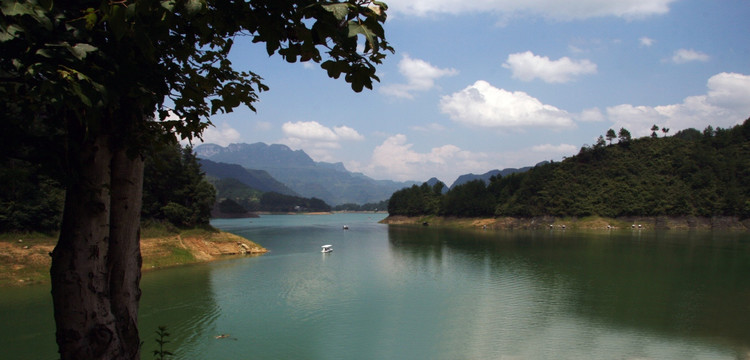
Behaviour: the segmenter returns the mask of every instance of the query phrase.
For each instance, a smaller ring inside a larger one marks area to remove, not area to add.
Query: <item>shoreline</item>
[[[211,219],[224,219],[247,218],[256,218],[262,215],[324,215],[343,214],[347,213],[352,214],[388,214],[388,211],[357,211],[339,210],[334,211],[323,212],[271,212],[265,211],[243,214],[235,216],[229,216],[225,215],[212,217]]]
[[[141,253],[143,260],[141,268],[142,273],[170,267],[209,262],[227,259],[237,256],[259,256],[269,251],[248,239],[227,232],[187,231],[179,234],[149,237],[142,237],[141,242]],[[50,282],[49,270],[51,265],[51,258],[49,254],[54,248],[57,241],[57,237],[32,234],[20,234],[16,236],[4,234],[0,241],[0,287],[10,287],[37,284],[46,284]]]
[[[741,220],[735,217],[713,217],[709,218],[697,217],[669,217],[665,216],[653,217],[635,217],[607,218],[595,216],[581,218],[565,217],[560,218],[549,216],[529,218],[500,217],[492,218],[464,218],[431,216],[389,216],[379,222],[391,225],[424,225],[455,228],[505,230],[522,229],[526,230],[558,228],[571,229],[586,229],[590,230],[601,229],[647,229],[670,230],[713,230],[717,229],[746,231],[750,230],[750,219]]]

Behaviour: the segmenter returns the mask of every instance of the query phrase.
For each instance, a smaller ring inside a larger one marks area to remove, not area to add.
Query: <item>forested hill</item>
[[[602,137],[595,146],[581,148],[579,154],[564,160],[534,167],[527,172],[492,178],[487,186],[482,180],[472,181],[458,186],[443,194],[427,184],[404,189],[393,194],[389,202],[389,215],[437,215],[466,217],[489,216],[533,217],[538,216],[571,216],[580,217],[594,215],[609,217],[634,216],[736,216],[742,218],[750,218],[750,118],[741,125],[726,129],[708,127],[703,132],[693,129],[684,130],[670,137],[657,137],[655,132],[651,137],[630,139],[629,133],[617,143],[607,145]]]

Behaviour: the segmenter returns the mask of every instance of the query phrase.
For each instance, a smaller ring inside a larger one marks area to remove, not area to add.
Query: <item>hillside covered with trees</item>
[[[216,199],[216,190],[205,178],[195,155],[190,147],[182,148],[176,140],[167,145],[159,146],[146,154],[145,163],[141,220],[146,223],[151,222],[167,222],[179,227],[191,227],[209,225],[211,209]],[[64,200],[64,180],[48,168],[22,159],[6,157],[0,164],[0,179],[7,187],[0,195],[0,232],[30,232],[35,231],[49,233],[59,230]]]
[[[214,207],[220,207],[220,213],[245,215],[249,212],[263,211],[272,212],[297,212],[301,211],[328,212],[332,208],[320,199],[302,197],[270,191],[265,192],[252,188],[233,178],[218,179],[205,176],[202,166],[191,147],[182,147],[176,140],[168,145],[159,146],[147,154],[145,160],[141,221],[146,224],[155,222],[166,223],[182,228],[208,226]],[[5,158],[0,164],[0,180],[8,186],[0,195],[0,232],[35,232],[52,233],[58,230],[61,224],[64,199],[63,179],[55,177],[53,172],[43,167],[21,159]]]
[[[750,118],[741,125],[726,129],[708,127],[702,132],[695,129],[687,129],[667,137],[668,129],[660,130],[655,124],[651,137],[631,139],[629,131],[621,129],[618,137],[612,129],[592,146],[584,146],[578,154],[562,161],[537,166],[526,172],[491,178],[489,182],[475,180],[455,187],[443,194],[444,184],[413,186],[395,192],[389,200],[389,214],[411,216],[432,215],[466,217],[491,217],[495,216],[526,217],[546,216],[565,217],[603,216],[612,218],[628,216],[734,216],[743,219],[750,217]]]

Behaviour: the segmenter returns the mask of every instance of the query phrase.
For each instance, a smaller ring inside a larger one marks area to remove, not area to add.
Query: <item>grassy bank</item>
[[[750,219],[741,220],[733,217],[715,217],[709,218],[687,217],[638,217],[608,218],[593,216],[580,218],[568,217],[559,218],[553,217],[516,218],[510,217],[484,218],[466,218],[431,216],[412,217],[402,216],[389,216],[380,223],[391,224],[424,225],[457,228],[510,229],[533,229],[556,228],[577,229],[611,229],[616,228],[665,229],[682,229],[686,230],[699,229],[709,230],[714,229],[750,230]]]
[[[196,229],[180,231],[154,226],[142,230],[141,251],[143,258],[143,271],[154,269],[217,260],[229,255],[262,254],[267,250],[247,239],[229,233],[204,229]],[[0,286],[15,286],[27,284],[48,283],[51,260],[49,253],[53,250],[57,240],[57,235],[32,233],[30,234],[0,234]]]

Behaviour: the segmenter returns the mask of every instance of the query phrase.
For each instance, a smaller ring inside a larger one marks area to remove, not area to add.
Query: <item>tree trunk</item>
[[[140,296],[140,268],[139,229],[143,166],[142,158],[128,159],[124,151],[112,153],[106,136],[99,136],[93,141],[81,144],[78,153],[68,159],[75,163],[75,179],[67,187],[60,237],[52,255],[51,280],[58,349],[62,360],[73,359],[138,359],[140,355],[137,321],[137,307]]]
[[[109,237],[110,198],[109,193],[111,154],[104,137],[100,137],[83,146],[78,158],[71,159],[79,164],[77,177],[67,186],[60,236],[52,257],[51,278],[55,320],[57,327],[56,337],[61,359],[98,359],[113,358],[118,341],[114,317],[110,309],[107,260]]]
[[[138,307],[141,291],[139,287],[142,259],[140,251],[140,219],[143,184],[144,162],[140,155],[133,159],[129,158],[125,150],[120,149],[114,155],[112,163],[112,184],[111,191],[110,244],[108,255],[108,259],[110,274],[110,296],[113,314],[115,315],[118,334],[122,342],[123,359],[140,359],[140,341],[137,324],[137,317]]]

